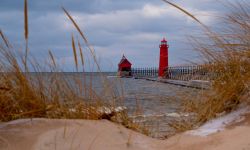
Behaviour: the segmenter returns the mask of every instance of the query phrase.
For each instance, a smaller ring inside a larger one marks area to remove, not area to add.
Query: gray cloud
[[[29,0],[29,15],[30,37],[30,47],[32,54],[39,59],[47,58],[47,52],[50,48],[60,62],[64,60],[67,71],[72,71],[73,65],[73,59],[71,49],[71,34],[74,33],[75,37],[79,36],[70,22],[61,10],[61,6],[65,7],[77,21],[89,39],[96,49],[96,52],[102,62],[101,64],[104,70],[110,70],[112,65],[114,70],[118,62],[123,53],[130,59],[134,66],[139,67],[149,67],[158,66],[159,42],[163,37],[167,37],[170,45],[170,65],[184,64],[186,59],[190,59],[197,54],[191,51],[191,47],[185,39],[187,34],[195,34],[199,29],[198,25],[178,10],[169,6],[160,0],[65,0]],[[0,5],[0,27],[9,38],[11,42],[18,47],[23,47],[24,43],[23,32],[23,0],[1,0]],[[196,15],[200,19],[207,24],[213,26],[215,23],[214,14],[223,12],[225,9],[214,0],[205,0],[201,1],[195,0],[176,0],[175,2],[179,4]]]

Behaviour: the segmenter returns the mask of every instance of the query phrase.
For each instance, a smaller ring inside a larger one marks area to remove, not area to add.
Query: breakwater
[[[194,66],[183,66],[169,67],[165,69],[165,75],[164,75],[166,79],[177,80],[187,81],[192,80],[207,80],[211,79],[214,74],[208,71],[207,67],[203,65],[198,65]],[[158,77],[158,68],[154,67],[150,68],[132,68],[131,72],[134,77]]]
[[[132,74],[135,79],[143,79],[151,81],[155,81],[165,83],[177,85],[187,87],[201,89],[207,89],[211,87],[210,79],[214,77],[214,73],[209,72],[207,68],[205,66],[201,65],[196,65],[198,66],[183,66],[169,67],[165,69],[165,73],[164,78],[158,78],[158,69],[156,68],[133,68],[132,70]]]

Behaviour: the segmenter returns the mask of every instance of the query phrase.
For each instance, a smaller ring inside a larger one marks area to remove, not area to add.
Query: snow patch
[[[197,129],[189,131],[186,132],[186,134],[201,136],[207,136],[213,133],[215,133],[224,130],[225,126],[231,123],[235,122],[239,122],[245,119],[244,118],[242,115],[247,113],[250,112],[250,111],[249,107],[244,107],[246,108],[241,108],[224,116],[219,117],[219,118],[214,119],[210,121],[209,121]]]
[[[119,113],[123,112],[127,110],[127,107],[123,106],[119,106],[114,108],[115,107],[107,107],[103,106],[101,108],[100,106],[97,110],[99,113],[104,114],[111,115],[109,114],[115,113]]]
[[[193,114],[189,113],[182,113],[170,112],[172,113],[157,114],[151,114],[143,115],[129,116],[132,118],[140,118],[138,117],[142,118],[146,118],[161,117],[170,117],[177,118],[184,117],[188,117]]]

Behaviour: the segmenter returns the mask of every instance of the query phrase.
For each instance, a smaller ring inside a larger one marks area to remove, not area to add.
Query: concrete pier
[[[140,77],[133,77],[136,79],[142,79],[150,81],[160,82],[163,83],[172,84],[174,85],[186,87],[200,89],[209,89],[211,87],[211,83],[210,81],[202,80],[193,80],[185,81],[179,80],[175,80],[160,78],[156,78]]]

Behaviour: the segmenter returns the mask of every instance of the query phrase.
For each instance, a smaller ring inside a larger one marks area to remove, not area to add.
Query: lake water
[[[178,120],[183,119],[185,120],[190,118],[191,116],[181,111],[181,105],[183,101],[183,96],[192,94],[196,94],[200,91],[196,89],[192,89],[174,85],[152,81],[141,79],[125,78],[120,79],[115,80],[121,80],[124,86],[125,104],[129,109],[130,115],[134,117],[135,121],[139,122],[151,130],[151,137],[163,138],[174,133],[174,129],[169,126],[169,123]],[[141,111],[137,114],[135,110],[139,106]]]
[[[61,73],[61,75],[71,81],[74,78],[85,79],[101,97],[106,100],[110,100],[117,99],[117,105],[124,105],[127,107],[129,115],[134,121],[139,123],[150,129],[152,137],[163,138],[170,134],[171,134],[175,131],[168,125],[173,121],[184,117],[189,117],[188,114],[181,113],[181,105],[183,100],[182,96],[188,93],[196,94],[199,90],[174,85],[141,79],[127,78],[119,78],[115,76],[115,73],[102,73],[103,77],[98,73]],[[44,77],[48,77],[52,74],[48,73],[44,73]]]

